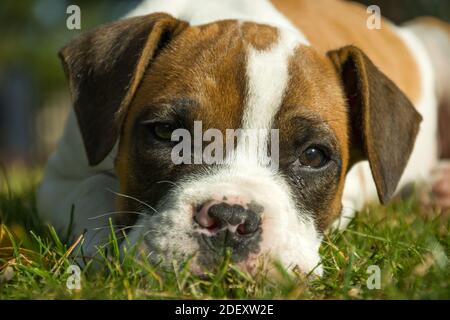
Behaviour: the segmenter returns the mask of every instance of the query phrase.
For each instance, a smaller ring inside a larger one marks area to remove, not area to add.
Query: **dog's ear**
[[[381,72],[361,50],[353,46],[347,46],[338,50],[330,51],[328,55],[334,64],[341,79],[348,103],[350,124],[350,159],[351,165],[363,159],[368,159],[380,201],[384,204],[390,200],[395,190],[411,154],[422,118],[405,95],[386,75]]]
[[[184,30],[189,25],[166,14],[156,13],[148,15],[123,20],[100,27],[84,34],[67,45],[59,52],[69,83],[77,119],[90,165],[95,165],[101,162],[112,149],[118,137],[120,129],[120,124],[127,107],[131,101],[143,75],[149,63],[168,42]]]

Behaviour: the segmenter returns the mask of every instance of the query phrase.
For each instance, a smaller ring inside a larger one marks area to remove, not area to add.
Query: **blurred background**
[[[2,0],[0,4],[0,165],[6,167],[16,164],[38,166],[43,164],[55,146],[58,139],[62,132],[67,112],[71,106],[68,88],[57,53],[62,46],[81,33],[101,24],[118,19],[141,2],[137,0],[113,1],[109,0],[91,1],[37,0]],[[450,0],[359,0],[366,5],[376,4],[381,7],[381,14],[397,23],[422,15],[432,15],[450,22]],[[70,30],[66,27],[67,7],[73,3],[81,8],[81,30]]]

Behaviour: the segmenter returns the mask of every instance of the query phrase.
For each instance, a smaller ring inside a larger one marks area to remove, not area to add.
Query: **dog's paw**
[[[431,186],[432,198],[434,205],[444,210],[450,210],[450,161],[446,161],[441,163],[433,170],[432,177],[432,182]]]
[[[446,220],[450,218],[450,160],[446,160],[438,163],[438,164],[432,171],[426,184],[421,186],[415,190],[416,193],[424,210],[420,210],[422,214],[427,217],[434,217],[437,215]]]

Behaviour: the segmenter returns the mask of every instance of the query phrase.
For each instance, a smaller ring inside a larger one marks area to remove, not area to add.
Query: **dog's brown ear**
[[[132,99],[142,77],[150,61],[169,41],[183,31],[189,25],[166,14],[156,13],[148,15],[123,20],[100,27],[84,34],[67,45],[59,52],[69,83],[76,115],[90,165],[95,165],[101,162],[112,149],[119,135],[121,118]]]
[[[351,165],[363,159],[368,159],[380,201],[384,204],[389,201],[395,191],[413,148],[418,129],[422,118],[405,95],[386,75],[381,72],[361,50],[353,46],[348,46],[338,50],[330,51],[328,55],[334,63],[341,78],[343,87],[347,98],[349,109],[351,148]]]

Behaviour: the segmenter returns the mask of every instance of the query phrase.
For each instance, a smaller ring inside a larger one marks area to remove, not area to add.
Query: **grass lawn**
[[[36,212],[34,191],[42,173],[39,169],[18,169],[0,170],[0,299],[114,299],[219,298],[345,299],[450,299],[450,272],[448,257],[450,245],[449,224],[439,217],[439,213],[422,207],[414,197],[404,200],[395,201],[387,207],[371,206],[359,213],[346,231],[327,233],[321,248],[325,276],[320,279],[308,279],[300,275],[289,275],[280,268],[277,279],[260,274],[252,278],[237,269],[224,258],[223,264],[206,277],[199,278],[190,274],[186,268],[187,262],[173,262],[173,271],[163,271],[147,263],[133,259],[131,253],[122,260],[117,259],[117,242],[111,237],[112,249],[108,255],[103,250],[103,257],[95,263],[89,263],[81,272],[81,290],[69,290],[66,286],[68,265],[73,264],[72,257],[76,252],[72,243],[65,243],[50,226],[44,225],[39,219]],[[367,289],[368,268],[372,265],[379,266],[381,273],[381,289]]]

